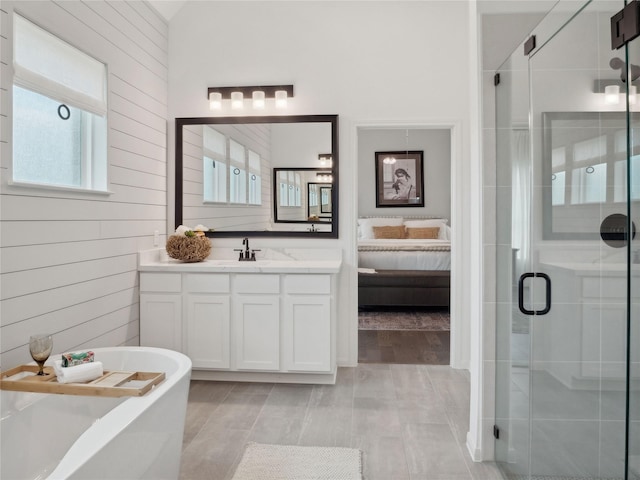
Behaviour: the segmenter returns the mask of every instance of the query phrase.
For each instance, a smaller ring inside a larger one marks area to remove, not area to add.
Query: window
[[[261,158],[259,154],[251,150],[248,150],[249,178],[249,196],[248,203],[254,205],[262,205],[261,192]]]
[[[203,170],[204,174],[203,187],[203,201],[248,205],[262,205],[262,159],[259,153],[254,151],[223,133],[211,127],[203,127]]]
[[[226,137],[217,131],[209,127],[204,127],[203,132],[203,147],[204,151],[203,160],[203,189],[205,202],[226,202],[227,198],[227,169],[226,154],[227,150]]]
[[[245,149],[243,145],[231,139],[229,142],[230,176],[230,203],[247,204],[247,183]]]
[[[18,15],[14,13],[14,63],[13,110],[13,182],[19,182],[106,191],[107,187],[106,65],[98,61]]]

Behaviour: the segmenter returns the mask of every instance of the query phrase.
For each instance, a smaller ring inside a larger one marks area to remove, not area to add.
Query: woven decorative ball
[[[167,253],[170,257],[187,263],[198,262],[202,261],[207,258],[211,250],[211,241],[205,236],[199,236],[189,237],[181,235],[172,235],[167,239],[166,248]]]

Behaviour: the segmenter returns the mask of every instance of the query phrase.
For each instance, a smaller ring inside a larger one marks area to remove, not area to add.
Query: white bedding
[[[358,243],[358,267],[365,269],[388,270],[451,270],[450,241],[444,241],[440,239],[360,239]]]

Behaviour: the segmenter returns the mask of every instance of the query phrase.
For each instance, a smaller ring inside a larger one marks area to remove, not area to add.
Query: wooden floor
[[[381,363],[449,365],[450,361],[450,331],[415,331],[407,330],[403,331],[397,330],[393,331],[385,330],[358,330],[359,363]]]
[[[363,450],[364,480],[499,480],[503,478],[494,463],[472,463],[465,444],[469,420],[469,373],[464,370],[454,370],[447,366],[423,365],[364,364],[354,368],[339,368],[336,385],[301,385],[192,381],[189,395],[180,480],[230,480],[248,442],[296,445],[352,447]]]

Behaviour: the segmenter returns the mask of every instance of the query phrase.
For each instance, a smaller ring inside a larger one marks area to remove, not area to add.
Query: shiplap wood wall
[[[166,145],[167,140],[168,24],[144,1],[79,1],[3,1],[0,7],[0,181],[0,366],[5,369],[30,360],[27,345],[31,333],[51,333],[54,337],[54,352],[92,347],[139,344],[139,301],[137,263],[137,250],[154,247],[154,232],[159,231],[159,245],[165,245],[167,226],[167,178]],[[11,185],[12,20],[15,11],[106,64],[108,68],[108,176],[109,195],[95,195],[62,190],[23,188]]]
[[[211,127],[260,155],[261,163],[261,205],[221,204],[203,204],[203,125],[186,125],[183,130],[183,224],[190,227],[201,224],[216,230],[267,230],[272,228],[272,214],[271,193],[272,189],[271,172],[271,138],[269,125],[253,124],[216,124]],[[227,181],[227,195],[229,191],[229,181]]]

